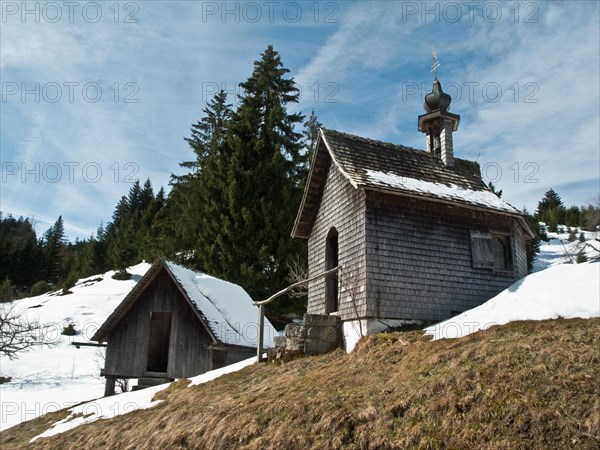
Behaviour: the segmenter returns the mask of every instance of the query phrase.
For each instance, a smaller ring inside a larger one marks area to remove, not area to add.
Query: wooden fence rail
[[[337,271],[341,268],[341,264],[336,267],[309,278],[295,283],[276,293],[267,299],[253,303],[259,307],[259,317],[258,324],[259,332],[257,346],[257,362],[261,362],[263,358],[264,334],[264,306],[270,303],[277,298],[295,288],[302,285]]]

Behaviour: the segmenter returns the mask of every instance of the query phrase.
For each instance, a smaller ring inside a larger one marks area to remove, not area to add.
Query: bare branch
[[[355,266],[351,268],[345,268],[338,273],[339,281],[341,288],[349,297],[353,307],[356,318],[360,317],[358,310],[358,298],[361,286],[359,269]],[[359,319],[359,329],[361,337],[364,337],[364,334]]]
[[[598,248],[588,242],[586,242],[584,246],[585,249],[585,247],[589,247],[596,253],[590,258],[593,260],[599,259],[600,257],[600,247]],[[600,242],[600,240],[596,238],[596,241]]]
[[[128,392],[129,388],[129,380],[127,379],[116,379],[115,382],[116,386],[120,393],[123,393]]]
[[[12,360],[18,358],[18,353],[35,346],[50,346],[52,343],[46,332],[46,327],[35,321],[31,322],[25,319],[16,311],[14,302],[0,305],[0,353]]]
[[[258,306],[264,305],[270,303],[278,297],[290,291],[296,287],[314,280],[333,272],[334,272],[341,268],[338,266],[334,268],[309,278],[305,280],[300,281],[291,285],[268,298],[268,299],[260,301],[255,301],[254,304]]]
[[[299,257],[295,257],[289,265],[289,273],[287,279],[289,283],[295,285],[299,282],[308,278],[309,278],[309,274],[307,265],[302,263]],[[308,284],[301,284],[297,286],[288,292],[291,297],[298,298],[306,297],[308,293]]]

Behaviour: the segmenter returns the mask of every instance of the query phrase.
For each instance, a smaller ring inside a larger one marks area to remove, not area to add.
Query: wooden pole
[[[262,358],[264,342],[264,307],[261,303],[259,306],[259,318],[258,322],[259,326],[258,338],[257,351],[257,362],[261,362]]]
[[[267,299],[259,302],[254,302],[254,304],[259,306],[267,304],[296,287],[314,280],[319,278],[328,274],[339,270],[341,266],[337,266],[337,267],[321,273],[310,278],[297,282],[278,292]]]
[[[116,379],[113,377],[106,377],[105,388],[104,396],[106,397],[115,395],[115,385]]]
[[[259,330],[257,346],[257,362],[261,362],[262,358],[264,343],[264,306],[284,294],[296,287],[332,273],[337,271],[342,267],[339,265],[334,268],[304,280],[297,282],[278,292],[267,299],[262,301],[255,302],[253,303],[259,307]]]

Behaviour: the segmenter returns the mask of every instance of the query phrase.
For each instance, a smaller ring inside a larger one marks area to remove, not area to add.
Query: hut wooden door
[[[152,312],[151,314],[147,361],[147,371],[164,373],[168,371],[168,359],[170,339],[171,313],[159,312]]]

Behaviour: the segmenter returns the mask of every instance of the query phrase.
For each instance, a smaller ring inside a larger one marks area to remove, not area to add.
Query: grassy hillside
[[[600,444],[600,319],[574,319],[537,322],[518,322],[495,328],[458,340],[430,341],[418,331],[373,336],[363,340],[352,354],[338,353],[296,360],[282,365],[268,364],[256,365],[200,386],[188,387],[184,380],[157,394],[166,401],[151,409],[138,411],[110,420],[102,420],[47,439],[41,439],[30,445],[27,441],[40,431],[42,418],[16,426],[0,435],[2,448],[70,449],[243,448],[247,449],[362,448],[369,449],[408,448],[597,448]]]

